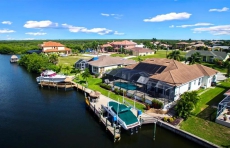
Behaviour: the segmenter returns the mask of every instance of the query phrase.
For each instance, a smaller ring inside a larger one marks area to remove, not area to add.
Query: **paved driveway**
[[[228,78],[224,76],[226,75],[222,73],[218,73],[217,76],[217,82],[223,81],[224,80]]]

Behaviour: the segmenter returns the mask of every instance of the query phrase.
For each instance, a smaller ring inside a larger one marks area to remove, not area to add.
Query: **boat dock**
[[[121,128],[120,126],[115,124],[116,123],[111,123],[108,118],[108,115],[107,117],[103,116],[103,113],[100,107],[98,107],[99,103],[97,102],[93,102],[89,101],[86,97],[85,99],[85,103],[86,101],[87,106],[89,109],[90,110],[99,118],[99,122],[101,122],[105,127],[106,131],[109,131],[110,133],[113,137],[114,142],[119,141],[120,141],[121,137]]]
[[[64,89],[71,88],[76,88],[78,92],[79,91],[82,91],[85,95],[85,102],[87,106],[88,109],[98,118],[100,123],[102,123],[105,128],[113,137],[114,142],[120,141],[121,137],[121,126],[116,123],[111,121],[111,119],[109,119],[109,114],[107,111],[104,115],[103,111],[105,111],[107,107],[108,102],[111,101],[116,101],[106,96],[101,94],[96,94],[98,95],[97,97],[93,99],[89,99],[88,96],[89,98],[91,94],[95,95],[96,93],[96,91],[90,89],[75,82],[74,83],[71,79],[67,80],[63,83],[46,82],[42,82],[38,84],[42,87],[44,86],[53,87],[57,88],[66,88]],[[131,110],[136,117],[139,118],[141,125],[146,124],[150,124],[154,123],[154,137],[155,139],[155,134],[157,119],[151,116],[144,113],[143,113],[140,115],[138,115],[138,110],[136,109],[131,105],[127,102],[120,100],[119,103],[122,103],[127,105],[128,106],[132,107]]]

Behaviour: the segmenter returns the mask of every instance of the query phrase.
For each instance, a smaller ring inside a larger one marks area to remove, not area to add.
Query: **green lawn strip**
[[[62,57],[58,57],[59,63],[58,61],[58,65],[62,64],[63,65],[71,65],[71,66],[80,59],[89,59],[93,57],[89,57],[78,55],[80,56],[72,56]]]
[[[225,81],[227,82],[221,82],[219,86],[218,84],[215,88],[208,88],[210,89],[206,91],[200,95],[200,99],[197,104],[195,109],[194,109],[192,113],[195,115],[199,114],[202,111],[209,106],[215,105],[217,106],[220,101],[224,99],[224,95],[223,95],[229,88],[230,90],[230,84],[229,80],[229,79]]]
[[[121,54],[112,54],[109,56],[114,57],[126,57],[131,55]]]
[[[207,91],[206,91],[200,95],[200,99],[197,104],[195,108],[192,113],[195,115],[196,115],[202,111],[210,105],[217,105],[223,98],[224,97],[223,94],[225,91],[225,89],[221,87],[220,87],[216,86],[218,87],[212,89],[212,88]]]
[[[107,90],[100,87],[99,85],[102,81],[102,79],[96,78],[90,77],[92,78],[88,78],[87,80],[88,84],[88,88],[89,88],[93,90],[101,92],[101,94],[102,94],[106,96],[110,95],[109,96],[109,98],[110,98],[114,100],[118,101],[118,97],[119,98],[119,102],[122,102],[123,98],[123,96],[118,95],[112,92]],[[135,102],[135,107],[143,112],[145,108],[146,107],[142,104],[138,102]],[[124,98],[124,100],[133,106],[134,106],[134,101],[130,99],[126,98]],[[82,78],[80,75],[79,79],[82,80]]]
[[[157,52],[156,50],[156,54],[152,55],[141,56],[141,57],[143,60],[151,58],[166,58],[166,52],[168,54],[173,51],[169,50],[171,51],[162,50],[158,50]],[[185,56],[186,52],[182,52],[181,50],[181,56]],[[133,57],[135,58],[130,58],[137,61],[138,59],[138,57]]]
[[[198,117],[192,116],[185,121],[181,123],[181,129],[186,131],[213,143],[223,147],[228,145],[229,147],[230,143],[230,128],[220,125],[214,122],[202,119]]]

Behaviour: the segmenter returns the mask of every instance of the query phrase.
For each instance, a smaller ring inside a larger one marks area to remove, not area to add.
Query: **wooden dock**
[[[85,97],[85,100],[86,104],[91,111],[93,111],[94,114],[99,118],[99,122],[103,123],[103,124],[105,127],[106,131],[109,131],[112,136],[113,136],[114,142],[120,141],[121,137],[120,131],[121,133],[121,128],[120,126],[116,126],[116,124],[114,124],[109,121],[108,122],[108,117],[104,117],[101,109],[100,108],[96,108],[96,107],[95,103],[90,102],[87,97],[86,99]]]

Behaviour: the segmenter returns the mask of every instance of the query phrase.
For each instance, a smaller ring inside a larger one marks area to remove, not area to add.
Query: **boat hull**
[[[55,78],[43,77],[39,76],[41,77],[37,77],[36,79],[38,83],[41,82],[53,82],[57,83],[60,82],[64,82],[66,78],[67,77],[59,78]]]

